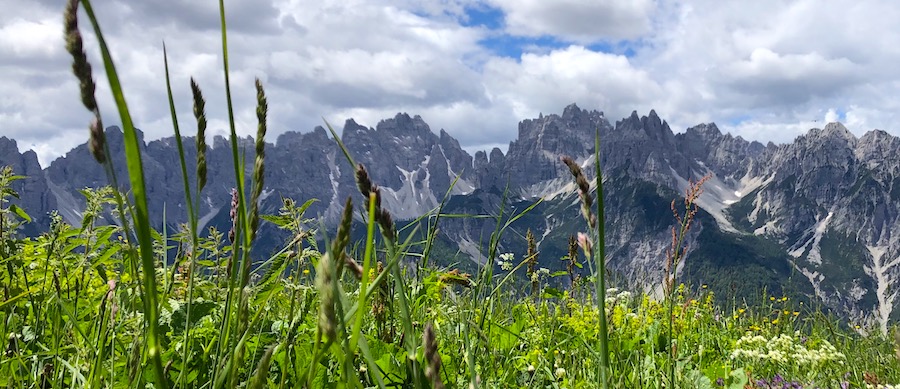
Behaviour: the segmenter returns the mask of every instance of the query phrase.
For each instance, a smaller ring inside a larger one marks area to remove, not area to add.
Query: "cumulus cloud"
[[[655,9],[654,1],[650,0],[618,1],[614,0],[571,0],[555,1],[533,0],[490,0],[491,3],[505,12],[506,28],[511,34],[533,36],[558,36],[564,39],[584,43],[638,38],[650,30],[650,15]]]
[[[585,107],[602,107],[613,120],[627,115],[633,110],[649,111],[651,102],[661,98],[662,89],[645,71],[634,68],[626,57],[592,51],[580,46],[571,46],[561,50],[555,50],[547,54],[524,54],[519,61],[499,58],[488,63],[485,70],[485,78],[494,99],[504,101],[514,108],[516,116],[527,118],[537,116],[539,112],[549,113],[560,111],[564,106],[576,102]]]
[[[368,127],[399,112],[422,115],[435,131],[444,128],[470,150],[508,144],[515,137],[517,120],[560,111],[569,103],[603,111],[612,122],[636,110],[643,115],[653,108],[677,130],[703,122],[716,121],[722,129],[753,140],[785,142],[827,120],[840,119],[857,135],[874,128],[900,134],[900,76],[895,69],[900,60],[899,8],[888,0],[796,0],[763,0],[738,4],[712,0],[682,1],[666,0],[611,1],[605,0],[319,0],[234,0],[226,3],[232,84],[239,135],[253,134],[255,126],[253,80],[261,77],[269,93],[271,139],[287,130],[308,131],[326,119],[339,126],[350,116]],[[227,128],[217,3],[182,0],[165,2],[112,0],[97,10],[137,124],[150,140],[172,134],[162,69],[162,41],[167,45],[179,121],[183,129],[193,128],[188,81],[193,76],[205,91],[211,133],[225,135]],[[0,133],[17,139],[22,149],[35,148],[44,164],[86,139],[89,114],[81,107],[62,39],[62,5],[58,0],[0,1],[9,12],[0,13]],[[107,125],[117,122],[93,35],[85,29],[86,47],[94,66],[98,97]],[[496,45],[516,44],[514,51]]]

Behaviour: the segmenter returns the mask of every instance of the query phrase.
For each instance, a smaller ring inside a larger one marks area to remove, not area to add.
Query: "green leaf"
[[[545,287],[543,291],[544,296],[549,297],[561,298],[563,296],[563,292],[556,288],[550,287]]]
[[[23,220],[24,220],[29,223],[32,221],[31,217],[23,210],[19,207],[13,204],[14,205],[10,205],[9,209],[15,214]]]
[[[732,389],[742,389],[748,382],[748,377],[742,367],[731,372],[728,382],[727,388]]]
[[[286,227],[291,221],[290,217],[286,215],[261,215],[260,217],[264,220],[270,222],[274,224],[280,228]]]

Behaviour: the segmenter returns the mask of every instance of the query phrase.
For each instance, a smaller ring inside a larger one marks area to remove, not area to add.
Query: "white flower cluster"
[[[759,361],[769,361],[779,363],[789,363],[799,365],[810,365],[815,366],[824,364],[828,362],[836,362],[843,365],[845,359],[845,355],[837,351],[835,347],[826,340],[822,340],[818,348],[811,349],[806,347],[802,342],[795,340],[801,336],[798,330],[793,336],[781,334],[769,339],[762,336],[749,333],[741,338],[736,343],[736,349],[729,355],[733,359],[747,359]]]
[[[513,265],[514,255],[513,253],[504,253],[499,255],[499,259],[497,263],[503,271],[509,271],[513,269]]]
[[[621,291],[617,288],[610,288],[606,290],[606,294],[605,303],[607,307],[616,305],[617,304],[627,304],[632,296],[631,292],[627,291]]]
[[[535,271],[531,274],[531,281],[534,282],[538,282],[543,278],[544,278],[548,277],[550,273],[549,269],[545,268],[542,267]]]

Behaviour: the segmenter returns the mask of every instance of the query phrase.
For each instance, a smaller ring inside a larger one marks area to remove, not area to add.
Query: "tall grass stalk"
[[[677,388],[677,379],[675,370],[678,348],[674,331],[674,310],[676,295],[678,266],[687,254],[686,238],[698,209],[696,201],[702,193],[702,184],[711,177],[706,176],[696,182],[690,182],[685,193],[683,215],[676,208],[674,199],[671,204],[671,208],[673,215],[678,223],[678,227],[672,227],[671,232],[672,240],[667,259],[664,283],[664,289],[666,293],[667,313],[667,349],[668,353],[667,366],[667,372],[669,388]]]
[[[608,384],[610,371],[609,354],[609,335],[608,331],[605,305],[606,295],[606,271],[605,216],[604,197],[601,166],[600,161],[600,139],[599,128],[597,128],[595,138],[595,149],[594,158],[597,204],[597,219],[594,239],[597,249],[595,276],[595,286],[600,317],[599,322],[600,329],[598,341],[600,350],[601,362],[600,366],[602,387],[606,388]]]
[[[579,243],[585,254],[588,264],[592,259],[596,262],[593,267],[594,289],[598,311],[598,334],[597,345],[600,361],[599,366],[598,387],[608,388],[610,375],[609,351],[609,335],[605,303],[606,295],[605,215],[604,211],[602,173],[600,161],[600,136],[598,127],[595,137],[594,167],[595,171],[596,203],[596,215],[592,207],[594,203],[590,193],[590,185],[581,168],[576,161],[567,156],[561,157],[561,161],[567,166],[575,181],[581,201],[582,215],[588,226],[589,234],[579,234]]]
[[[163,42],[163,52],[166,87],[171,118],[177,146],[182,176],[182,182],[185,195],[185,201],[189,226],[190,241],[189,262],[188,297],[187,302],[184,334],[183,339],[181,360],[182,364],[176,383],[183,388],[185,375],[188,370],[188,357],[191,351],[190,321],[193,302],[193,293],[196,258],[198,254],[198,216],[194,208],[195,201],[193,197],[189,181],[186,159],[171,86],[167,50]],[[199,193],[200,189],[198,183],[197,204],[199,204]],[[172,273],[178,271],[176,266]]]
[[[101,52],[106,73],[122,124],[127,169],[129,174],[134,205],[132,214],[142,270],[141,280],[143,288],[142,301],[144,306],[145,324],[147,328],[147,354],[156,377],[156,383],[163,388],[169,388],[169,382],[165,375],[161,357],[162,350],[159,337],[159,311],[152,240],[142,162],[138,140],[117,72],[100,27],[89,0],[80,0],[94,30]]]

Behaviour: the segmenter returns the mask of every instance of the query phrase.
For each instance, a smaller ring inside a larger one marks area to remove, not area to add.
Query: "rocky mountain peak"
[[[715,123],[703,123],[686,129],[685,136],[691,139],[696,139],[709,142],[717,140],[723,136],[722,133]]]
[[[838,122],[832,122],[827,124],[823,130],[823,134],[827,136],[838,136],[843,137],[849,139],[857,139],[842,123]]]
[[[900,148],[900,138],[881,130],[872,130],[863,135],[857,143],[855,153],[858,158],[868,163],[876,163],[880,164],[884,162],[891,161],[897,170],[900,170],[900,156],[897,152]]]
[[[11,155],[14,153],[18,154],[19,152],[17,144],[15,140],[8,138],[4,136],[0,136],[0,155]]]
[[[436,136],[432,132],[428,124],[418,114],[412,117],[406,113],[397,113],[394,118],[382,120],[376,127],[377,131],[384,131],[396,136],[411,136],[432,137]]]
[[[827,124],[823,129],[813,128],[806,135],[802,136],[803,140],[801,143],[812,145],[822,145],[828,147],[854,147],[858,140],[841,122],[833,122]]]

